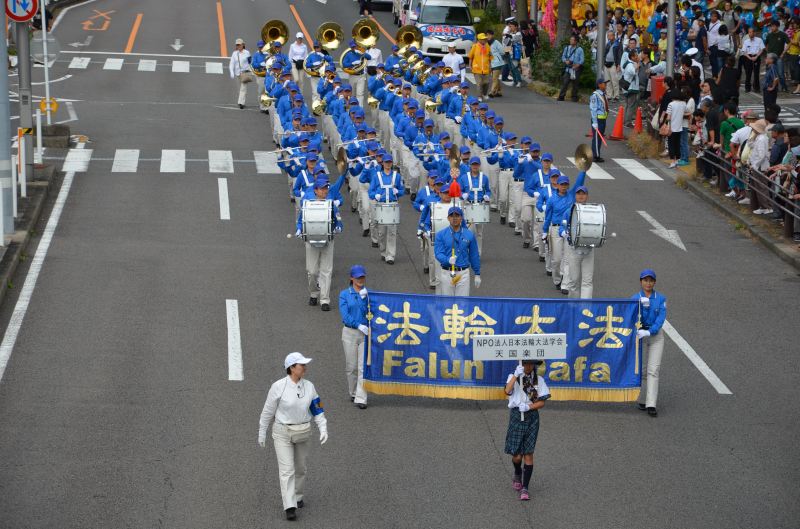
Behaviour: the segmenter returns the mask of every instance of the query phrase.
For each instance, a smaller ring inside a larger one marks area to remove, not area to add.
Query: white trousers
[[[435,247],[433,241],[429,240],[426,237],[425,244],[427,255],[426,265],[430,271],[428,273],[429,285],[438,288],[439,283],[439,279],[437,270],[439,270],[440,266],[435,257]]]
[[[308,281],[308,289],[311,298],[318,298],[321,304],[330,304],[330,287],[333,268],[334,241],[330,240],[324,247],[315,247],[306,242],[306,266]]]
[[[521,205],[520,220],[523,242],[532,242],[533,234],[534,233],[533,222],[534,210],[536,202],[536,198],[532,197],[527,193],[523,191],[521,194]],[[540,241],[533,241],[535,246]]]
[[[541,240],[542,227],[543,221],[536,218],[538,211],[534,209],[533,226],[533,233],[532,237],[534,245],[534,247],[538,247],[538,253],[540,257],[545,257],[547,252],[547,246],[545,242]],[[545,266],[549,271],[549,263]]]
[[[553,283],[555,285],[562,283],[562,263],[564,252],[564,239],[559,234],[559,227],[551,225],[548,231],[548,242],[550,250],[551,259],[550,261]]]
[[[593,294],[594,249],[586,247],[575,247],[568,244],[564,244],[564,251],[568,265],[568,277],[565,278],[566,289],[569,290],[569,298],[591,299]]]
[[[482,254],[482,244],[483,240],[484,224],[468,224],[468,229],[474,233],[476,238],[479,254]]]
[[[489,164],[487,161],[487,168],[484,172],[488,176],[491,193],[491,209],[496,211],[498,208],[498,199],[499,177],[500,169],[498,164]]]
[[[265,86],[261,78],[256,77],[257,91],[257,99],[259,110],[267,110],[267,107],[264,106],[261,101],[261,96],[265,94]]]
[[[242,75],[237,78],[238,82],[238,105],[246,105],[247,90],[248,92],[247,87],[249,83],[242,83]]]
[[[510,202],[509,213],[507,219],[509,223],[515,223],[515,232],[520,232],[521,228],[520,223],[522,200],[524,182],[511,179],[509,190]]]
[[[414,154],[408,147],[404,146],[402,147],[403,157],[403,162],[405,169],[405,186],[413,193],[417,193],[420,186],[421,176],[421,172],[423,168],[421,163]]]
[[[508,217],[509,209],[510,189],[513,178],[513,170],[500,170],[499,173],[498,182],[497,197],[499,210],[502,217]]]
[[[368,195],[369,185],[370,184],[358,183],[359,197],[359,205],[358,207],[363,231],[369,229],[372,221],[372,211],[371,202]]]
[[[397,229],[398,225],[379,225],[373,218],[370,230],[373,237],[373,241],[378,243],[381,254],[384,259],[393,261],[395,260],[397,237]]]
[[[356,404],[367,404],[367,394],[364,389],[363,380],[363,368],[364,362],[363,349],[366,345],[366,337],[360,330],[343,327],[342,332],[342,340],[345,357],[345,372],[347,380],[349,394]]]
[[[358,99],[360,107],[364,108],[366,103],[365,97],[366,89],[366,74],[362,73],[361,75],[351,75],[349,81],[353,89],[352,94]]]
[[[663,354],[664,344],[664,334],[662,329],[657,334],[641,339],[642,363],[643,367],[642,374],[642,389],[638,401],[639,403],[643,403],[648,407],[656,407],[658,393],[659,375],[660,366]]]
[[[281,141],[283,132],[283,127],[279,116],[277,111],[273,108],[270,114],[272,125],[273,136],[273,140],[276,145],[281,145]]]
[[[303,492],[307,467],[307,457],[312,430],[309,422],[308,428],[301,431],[292,431],[285,425],[276,422],[273,426],[272,434],[278,465],[279,479],[284,510],[297,507],[297,502],[303,499]]]
[[[436,293],[445,296],[469,296],[470,286],[470,270],[468,269],[462,271],[456,272],[456,280],[454,286],[449,270],[445,270],[438,266],[439,282]]]

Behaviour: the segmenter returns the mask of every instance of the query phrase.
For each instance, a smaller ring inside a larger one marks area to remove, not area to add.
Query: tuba
[[[274,50],[271,44],[275,41],[279,41],[283,45],[286,43],[289,35],[287,25],[281,20],[274,19],[269,21],[261,28],[261,38],[266,44],[270,48],[270,52],[274,54]]]
[[[321,47],[329,51],[333,50],[339,47],[343,38],[342,28],[339,24],[332,22],[325,22],[318,27],[316,35],[316,39],[320,42]],[[313,66],[309,66],[306,59],[303,64],[304,71],[311,77],[321,77],[321,71],[326,64],[323,60],[319,65]]]
[[[397,44],[400,48],[398,52],[400,55],[407,56],[408,51],[412,46],[419,49],[422,45],[423,37],[422,33],[416,26],[409,24],[401,27],[397,32],[395,38]]]
[[[372,47],[377,43],[379,36],[377,24],[372,20],[367,18],[363,18],[356,23],[352,29],[352,36],[358,47],[364,50]],[[361,73],[365,70],[367,61],[363,56],[360,63],[354,67],[346,68],[342,65],[342,70],[349,75],[356,75]],[[339,63],[343,65],[344,56],[351,50],[347,49],[341,54]]]

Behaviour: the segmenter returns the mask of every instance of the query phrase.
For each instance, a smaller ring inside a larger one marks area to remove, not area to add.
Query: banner
[[[508,374],[514,371],[517,361],[474,361],[472,355],[472,337],[485,335],[567,333],[567,359],[549,360],[539,367],[538,375],[545,376],[553,399],[620,402],[637,400],[641,383],[641,362],[636,336],[639,308],[638,300],[621,299],[567,300],[455,297],[369,292],[370,340],[365,348],[364,387],[371,393],[483,400],[505,399],[504,387]],[[527,346],[520,345],[519,359],[526,357]]]

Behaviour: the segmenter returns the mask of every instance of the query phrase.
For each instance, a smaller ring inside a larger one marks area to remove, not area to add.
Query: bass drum
[[[303,221],[302,226],[302,236],[304,240],[313,246],[318,247],[326,246],[329,240],[332,240],[333,236],[331,231],[332,223],[332,215],[333,209],[331,200],[304,200],[302,207],[302,217]]]
[[[570,244],[576,247],[589,247],[596,248],[602,246],[606,237],[606,214],[604,204],[574,204],[571,210],[569,232],[569,240]]]

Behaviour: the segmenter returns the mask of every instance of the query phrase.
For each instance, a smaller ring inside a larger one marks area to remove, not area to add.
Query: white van
[[[393,5],[392,9],[393,21],[398,27],[413,23],[409,15],[412,13],[419,14],[419,6],[422,0],[393,0]]]
[[[465,58],[476,39],[476,34],[473,25],[481,20],[479,18],[473,19],[469,8],[464,0],[423,0],[418,14],[411,12],[410,17],[423,34],[422,53],[433,58],[442,58],[448,51],[448,46],[455,44],[456,52]]]

